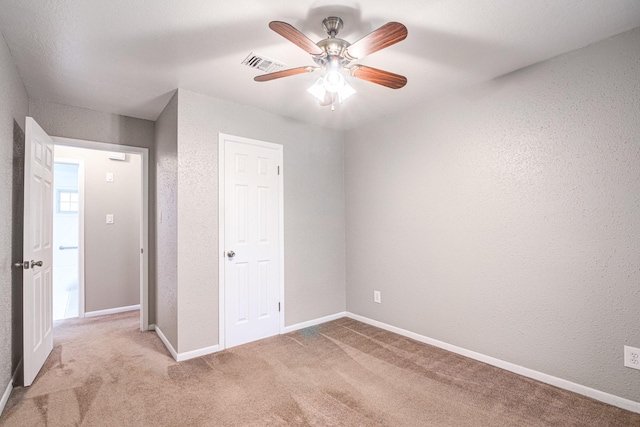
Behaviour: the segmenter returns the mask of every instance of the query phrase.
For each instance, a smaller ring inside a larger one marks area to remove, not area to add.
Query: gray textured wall
[[[141,155],[126,154],[126,161],[116,161],[108,159],[108,152],[71,147],[55,146],[55,158],[80,159],[84,161],[84,230],[85,276],[85,312],[98,311],[140,304],[140,216],[141,194]],[[106,214],[114,214],[114,224],[106,224]],[[114,178],[113,182],[106,182],[106,172],[113,173]]]
[[[218,333],[218,132],[283,144],[284,148],[285,299],[285,324],[290,325],[343,311],[345,307],[345,272],[343,140],[341,133],[291,120],[250,107],[220,100],[179,89],[178,114],[178,271],[179,353],[216,344]]]
[[[155,171],[154,122],[81,108],[63,105],[39,100],[29,99],[29,113],[49,135],[115,144],[148,148],[149,154],[149,270],[149,324],[155,323],[155,263],[155,226]]]
[[[177,335],[177,301],[178,297],[177,288],[177,172],[178,168],[177,145],[178,94],[177,90],[155,123],[156,169],[156,184],[158,191],[157,197],[156,244],[157,249],[156,272],[157,277],[156,324],[174,348],[178,348]]]
[[[349,131],[345,137],[347,233],[347,307],[349,311],[439,340],[628,399],[640,402],[640,371],[623,367],[623,345],[640,346],[640,220],[640,29],[516,72],[420,108],[403,111],[394,117]],[[382,291],[382,304],[373,304],[373,289]]]
[[[24,128],[25,117],[28,112],[28,97],[4,39],[0,33],[0,193],[0,250],[0,394],[3,394],[5,389],[8,385],[22,353],[21,344],[22,328],[12,327],[12,317],[18,307],[13,306],[22,299],[16,297],[14,292],[21,292],[21,288],[12,288],[12,275],[17,274],[11,267],[14,260],[12,256],[12,224],[21,219],[12,217],[12,181],[14,149],[14,121],[21,129],[15,132],[19,135]]]
[[[24,181],[25,159],[25,133],[18,123],[14,120],[13,163],[12,196],[12,213],[11,260],[15,262],[23,260],[24,210]],[[12,338],[11,342],[12,366],[13,371],[18,367],[23,356],[23,269],[13,268],[11,275],[11,286]]]

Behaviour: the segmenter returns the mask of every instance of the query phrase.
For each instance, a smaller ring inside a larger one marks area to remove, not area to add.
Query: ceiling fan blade
[[[281,21],[273,21],[269,23],[269,27],[274,31],[283,37],[292,42],[310,54],[315,55],[323,54],[323,50],[301,32],[289,24]]]
[[[346,50],[346,56],[351,60],[356,60],[382,49],[404,40],[407,36],[408,32],[406,27],[402,24],[397,22],[390,22],[377,29],[350,45]]]
[[[286,77],[315,71],[318,67],[308,66],[303,67],[299,67],[266,74],[261,75],[254,77],[254,81],[261,82],[268,81],[284,77]]]
[[[394,89],[398,89],[403,87],[406,85],[407,81],[406,77],[396,74],[363,65],[354,65],[349,70],[350,74],[355,77],[364,80],[381,85]]]

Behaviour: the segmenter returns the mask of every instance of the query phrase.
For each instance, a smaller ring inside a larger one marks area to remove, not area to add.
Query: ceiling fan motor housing
[[[347,41],[341,39],[335,38],[327,38],[329,39],[324,39],[318,42],[317,45],[319,47],[323,50],[323,54],[314,56],[313,58],[315,62],[319,65],[323,66],[327,63],[337,59],[341,61],[345,59],[343,53],[350,45]]]
[[[323,54],[312,56],[315,62],[322,67],[327,67],[328,65],[332,68],[341,68],[347,65],[351,61],[345,58],[344,52],[350,45],[350,43],[342,39],[336,38],[336,36],[343,27],[343,22],[341,18],[337,17],[328,17],[323,20],[323,26],[329,37],[318,42],[317,46],[323,50]]]

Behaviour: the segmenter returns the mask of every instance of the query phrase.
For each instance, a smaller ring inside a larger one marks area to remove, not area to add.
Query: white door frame
[[[148,209],[149,153],[147,148],[128,146],[115,144],[59,137],[52,137],[55,145],[58,145],[112,152],[120,152],[141,155],[142,161],[141,182],[142,180],[142,200],[140,224],[140,246],[141,250],[140,265],[140,328],[143,332],[149,330],[149,296],[148,283],[149,279],[148,275],[149,259],[149,232]]]
[[[74,164],[78,165],[78,193],[79,197],[78,212],[78,272],[78,318],[85,318],[85,302],[84,298],[85,284],[85,274],[84,259],[85,255],[84,248],[84,198],[85,194],[84,177],[84,160],[64,157],[56,157],[55,151],[55,147],[61,144],[54,144],[54,165],[57,163],[70,164]],[[54,183],[55,181],[55,171],[54,173]]]
[[[238,142],[270,148],[275,148],[281,153],[283,153],[283,146],[279,144],[225,134],[219,132],[218,147],[218,165],[219,177],[218,182],[219,196],[218,200],[219,210],[219,275],[218,279],[219,295],[219,338],[218,343],[220,350],[226,349],[225,330],[225,266],[227,265],[225,255],[225,151],[224,142],[228,139],[232,139],[236,142]],[[279,176],[279,233],[280,247],[279,251],[280,263],[280,275],[279,292],[281,305],[279,315],[279,334],[284,333],[285,315],[284,269],[284,170],[284,164],[282,164]]]

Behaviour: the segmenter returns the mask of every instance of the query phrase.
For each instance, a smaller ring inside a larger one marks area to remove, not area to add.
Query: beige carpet
[[[235,425],[454,426],[640,426],[640,415],[629,412],[565,391],[345,318],[311,328],[264,340],[181,363],[175,363],[155,333],[138,331],[138,312],[110,316],[64,321],[56,326],[53,352],[33,385],[27,389],[19,387],[15,389],[0,420],[1,426],[216,426]]]

